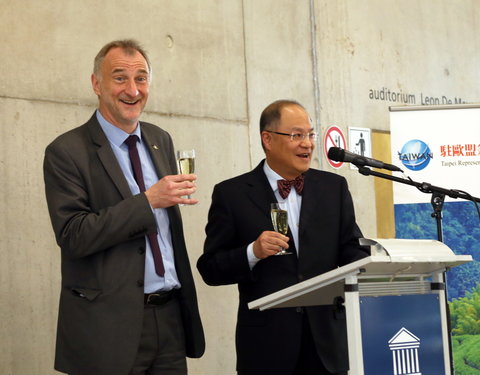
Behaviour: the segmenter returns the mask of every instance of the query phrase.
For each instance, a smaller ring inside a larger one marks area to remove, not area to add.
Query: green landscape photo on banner
[[[458,255],[471,255],[474,261],[451,269],[446,274],[447,292],[450,315],[451,336],[455,373],[457,375],[480,375],[480,220],[473,202],[446,202],[443,208],[443,235],[444,243],[448,246]],[[436,221],[431,216],[433,209],[430,204],[422,203],[402,204],[395,205],[396,238],[421,239],[437,239],[437,230]]]

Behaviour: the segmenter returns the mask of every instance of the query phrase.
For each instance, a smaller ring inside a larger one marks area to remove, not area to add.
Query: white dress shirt
[[[302,196],[298,194],[293,187],[286,199],[282,198],[279,193],[277,181],[283,179],[280,175],[271,169],[266,160],[265,161],[263,168],[265,174],[269,182],[277,200],[277,201],[282,209],[286,209],[288,213],[288,223],[290,231],[291,232],[298,256],[300,247],[299,244],[298,232],[301,206],[302,200]],[[251,270],[260,259],[255,256],[253,250],[253,242],[247,248],[247,256]]]
[[[162,258],[165,270],[164,278],[156,274],[152,252],[148,239],[146,236],[145,272],[144,289],[145,293],[150,293],[161,290],[168,290],[181,287],[175,268],[173,248],[170,230],[170,225],[167,210],[158,208],[155,209],[151,208],[157,223],[157,238],[160,246]],[[124,142],[130,135],[107,121],[105,119],[97,109],[97,118],[106,136],[117,159],[133,195],[139,194],[140,190],[134,177],[127,146]],[[153,162],[141,136],[140,123],[133,133],[139,137],[139,141],[137,147],[139,153],[144,180],[145,188],[148,189],[159,180],[158,179]]]

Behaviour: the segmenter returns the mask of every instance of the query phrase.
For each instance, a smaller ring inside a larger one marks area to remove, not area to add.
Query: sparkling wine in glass
[[[191,149],[192,150],[181,150],[177,151],[177,157],[178,169],[180,174],[190,174],[194,173],[195,167],[195,150]],[[189,194],[187,197],[189,200],[191,197]]]
[[[271,218],[273,226],[275,231],[280,233],[287,236],[288,230],[288,214],[287,210],[281,208],[278,203],[271,203]],[[287,255],[292,253],[287,251],[286,249],[282,248],[280,252],[279,252],[274,255]]]

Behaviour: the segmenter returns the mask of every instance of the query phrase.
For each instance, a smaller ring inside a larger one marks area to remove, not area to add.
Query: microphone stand
[[[414,186],[422,192],[432,194],[431,202],[434,212],[430,215],[436,219],[437,227],[437,237],[438,241],[443,242],[442,210],[444,201],[446,196],[456,199],[462,199],[474,202],[480,202],[480,198],[474,197],[467,193],[462,191],[442,188],[426,182],[419,183],[409,179],[400,178],[395,176],[371,170],[371,169],[361,165],[357,165],[359,173],[367,176],[370,175],[409,185]]]
[[[458,198],[471,201],[475,203],[480,202],[480,198],[474,197],[462,191],[446,189],[424,182],[420,183],[416,182],[411,179],[406,179],[383,173],[372,170],[363,165],[356,165],[360,174],[368,176],[370,175],[397,182],[413,186],[422,192],[432,194],[431,203],[434,212],[430,215],[435,218],[437,227],[437,237],[438,241],[443,242],[442,212],[444,201],[446,196],[456,199]],[[446,285],[446,275],[443,271],[444,290],[445,294],[447,319],[447,328],[449,333],[448,338],[450,360],[451,374],[455,373],[453,365],[453,352],[450,332],[451,332],[450,312],[448,304],[448,295]]]

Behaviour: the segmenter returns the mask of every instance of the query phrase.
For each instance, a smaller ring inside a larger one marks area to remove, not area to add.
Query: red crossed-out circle
[[[332,147],[338,147],[343,149],[347,149],[346,140],[344,135],[341,129],[336,126],[330,126],[325,133],[324,144],[324,149],[325,155],[329,164],[334,168],[340,168],[343,164],[343,162],[339,162],[328,159],[328,150]]]

